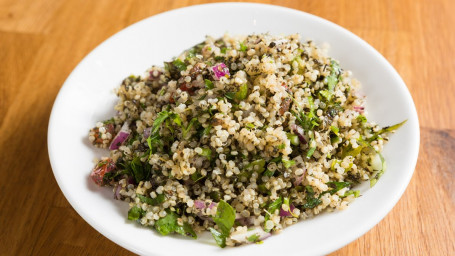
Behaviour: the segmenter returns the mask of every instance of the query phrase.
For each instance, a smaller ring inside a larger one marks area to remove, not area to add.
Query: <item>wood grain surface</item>
[[[137,0],[98,0],[94,1],[72,0],[65,1],[47,0],[0,0],[0,154],[1,158],[0,199],[0,255],[132,255],[128,251],[115,244],[93,229],[74,211],[61,192],[54,178],[49,162],[46,142],[48,122],[53,101],[66,78],[86,54],[110,36],[131,24],[149,16],[180,7],[209,2],[198,0],[176,1]],[[420,154],[414,175],[404,195],[390,213],[377,225],[363,236],[330,255],[455,255],[455,110],[455,0],[356,1],[351,0],[285,1],[260,1],[261,2],[289,7],[317,15],[345,27],[365,40],[382,53],[397,70],[407,84],[417,107],[421,128]]]

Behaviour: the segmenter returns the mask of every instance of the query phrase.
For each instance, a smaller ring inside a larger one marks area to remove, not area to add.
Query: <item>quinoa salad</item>
[[[143,76],[128,76],[115,91],[119,99],[115,107],[117,114],[110,119],[98,122],[89,132],[89,140],[97,147],[106,149],[106,157],[97,160],[90,176],[97,185],[113,187],[114,198],[129,203],[128,220],[135,221],[164,235],[175,233],[196,239],[199,232],[210,231],[219,247],[242,245],[246,243],[258,243],[298,221],[313,217],[325,211],[344,210],[360,193],[355,186],[367,180],[373,187],[385,170],[385,161],[381,153],[390,133],[396,130],[406,121],[383,128],[366,118],[364,97],[360,91],[360,84],[352,77],[352,73],[343,69],[338,61],[327,56],[327,47],[317,47],[313,41],[302,42],[299,34],[276,36],[268,34],[256,34],[245,36],[232,36],[227,34],[220,38],[206,37],[205,41],[196,45],[162,66],[152,66]]]

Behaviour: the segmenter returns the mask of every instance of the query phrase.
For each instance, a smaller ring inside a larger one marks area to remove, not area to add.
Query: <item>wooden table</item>
[[[197,0],[180,1],[110,0],[85,1],[79,0],[58,1],[52,0],[0,0],[0,135],[1,170],[0,189],[0,255],[130,255],[128,251],[110,241],[93,229],[74,211],[61,192],[54,178],[49,162],[46,144],[47,127],[52,104],[62,84],[81,59],[100,43],[113,34],[139,20],[174,8],[209,2]],[[420,153],[415,173],[404,195],[391,212],[376,226],[363,236],[331,255],[455,255],[455,102],[455,0],[355,1],[351,0],[284,1],[259,1],[306,11],[334,22],[346,28],[363,38],[385,56],[401,75],[409,88],[417,107],[421,126],[421,138]]]

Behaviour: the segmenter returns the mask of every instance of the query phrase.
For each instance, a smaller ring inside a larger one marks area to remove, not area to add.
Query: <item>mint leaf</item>
[[[193,229],[192,229],[191,225],[185,222],[182,226],[177,225],[175,229],[175,232],[184,236],[190,237],[194,239],[197,239],[197,235]]]
[[[205,88],[208,89],[212,89],[214,88],[214,84],[213,83],[211,80],[206,79],[204,80],[205,86]]]
[[[226,245],[226,236],[221,233],[213,228],[209,228],[210,231],[215,240],[219,247],[224,248]]]
[[[220,200],[217,207],[217,211],[214,217],[213,218],[214,222],[216,223],[221,231],[221,233],[225,235],[226,237],[229,236],[230,230],[232,227],[235,221],[235,211],[232,206],[223,200]]]

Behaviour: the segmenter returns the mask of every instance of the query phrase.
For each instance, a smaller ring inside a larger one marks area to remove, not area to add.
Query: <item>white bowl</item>
[[[74,70],[65,82],[54,104],[48,129],[48,147],[51,164],[58,184],[72,206],[95,229],[116,243],[135,253],[149,255],[206,255],[213,253],[221,255],[277,255],[317,255],[329,253],[347,244],[365,233],[381,220],[393,207],[402,195],[414,171],[419,149],[419,125],[415,107],[409,92],[404,83],[393,67],[374,49],[364,41],[350,32],[328,21],[303,12],[276,6],[256,4],[223,3],[194,6],[171,11],[145,19],[119,32],[104,42],[89,54]],[[323,214],[312,219],[301,221],[266,240],[263,244],[221,249],[216,246],[210,234],[206,233],[196,241],[175,236],[162,237],[156,232],[126,220],[128,207],[127,203],[114,200],[111,189],[97,187],[88,177],[93,165],[92,161],[95,156],[109,155],[106,151],[94,149],[87,140],[88,130],[98,121],[107,119],[114,114],[113,107],[116,101],[113,89],[119,85],[123,78],[131,74],[141,74],[152,65],[158,65],[197,43],[203,41],[206,35],[220,36],[226,32],[233,34],[246,34],[268,32],[279,35],[283,34],[300,33],[303,39],[311,39],[320,45],[325,42],[330,44],[329,55],[340,61],[342,67],[352,71],[355,77],[362,83],[367,99],[368,118],[384,126],[408,119],[407,123],[392,136],[384,151],[388,170],[371,190],[367,184],[363,184],[360,188],[363,195],[350,205],[347,210]]]

